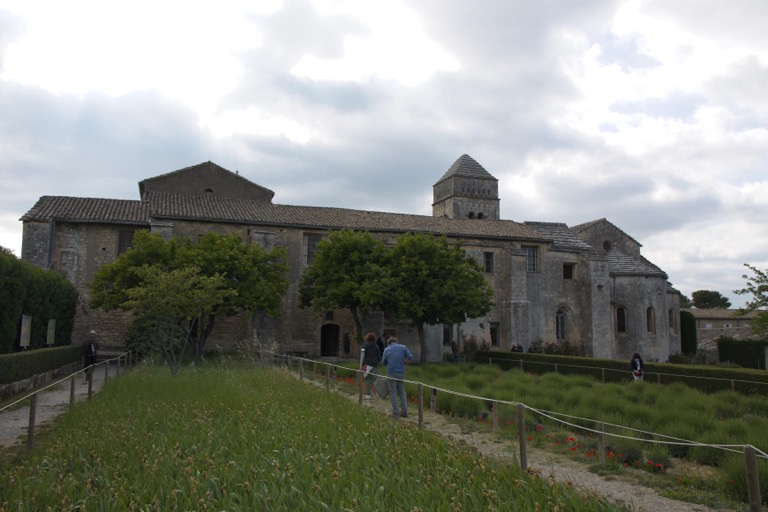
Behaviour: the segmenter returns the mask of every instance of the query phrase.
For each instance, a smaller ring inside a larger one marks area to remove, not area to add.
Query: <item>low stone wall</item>
[[[23,394],[27,393],[44,386],[63,376],[71,374],[82,368],[81,362],[74,362],[57,369],[35,375],[29,378],[0,386],[0,400],[4,401]]]

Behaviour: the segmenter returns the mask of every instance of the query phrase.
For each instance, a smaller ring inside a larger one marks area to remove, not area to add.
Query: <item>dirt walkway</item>
[[[80,372],[71,377],[66,377],[58,383],[38,393],[35,417],[36,429],[51,422],[68,409],[71,397],[71,379],[74,378],[75,384],[75,401],[88,399],[88,382],[84,377],[84,373]],[[0,412],[0,449],[27,443],[29,422],[29,406],[27,401],[27,405],[19,407],[14,406]],[[101,389],[105,379],[105,362],[96,367],[93,377],[92,392],[94,393]],[[115,378],[117,368],[115,364],[110,364],[107,378]]]
[[[706,512],[714,510],[724,512],[728,509],[712,509],[706,506],[679,501],[660,496],[655,490],[615,477],[605,478],[590,472],[587,466],[558,455],[529,447],[526,451],[529,471],[560,483],[572,485],[587,493],[603,496],[614,502],[626,505],[636,512],[666,511],[683,512]],[[491,432],[484,432],[473,429],[463,429],[460,424],[443,415],[435,413],[425,407],[423,414],[423,427],[473,447],[486,456],[517,463],[519,452],[518,445]],[[363,400],[363,406],[372,408],[386,416],[391,413],[391,405],[389,399],[383,400],[375,397],[371,400]],[[346,386],[338,386],[334,391],[356,402],[360,401],[357,390],[352,391]],[[409,405],[409,418],[397,420],[388,418],[388,421],[402,421],[418,424],[418,410],[416,405]]]

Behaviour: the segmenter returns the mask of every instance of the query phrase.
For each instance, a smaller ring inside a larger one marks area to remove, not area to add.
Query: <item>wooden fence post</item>
[[[90,399],[92,395],[93,387],[93,383],[94,367],[92,364],[87,371],[88,371],[87,379],[88,381],[88,399]]]
[[[520,365],[520,370],[523,371],[524,371],[523,365],[523,361],[522,357],[519,361]]]
[[[423,396],[423,385],[420,381],[418,384],[418,423],[419,429],[423,428],[423,405],[424,401]]]
[[[357,375],[358,391],[358,399],[359,405],[363,405],[363,384],[364,378],[363,380],[362,372],[358,371],[356,375]]]
[[[28,452],[32,450],[34,443],[35,424],[37,400],[38,394],[34,393],[30,398],[30,403],[28,431],[28,435],[27,448]]]
[[[73,375],[70,379],[70,407],[74,405],[75,401],[75,397],[76,381],[75,375]]]
[[[431,388],[430,397],[430,410],[434,412],[436,411],[436,397],[437,391],[435,388]]]
[[[517,404],[518,433],[519,440],[520,460],[520,466],[522,470],[527,471],[527,465],[526,433],[525,424],[525,409],[523,404],[521,403]]]
[[[300,381],[303,381],[303,359],[301,360],[299,360],[299,373]]]
[[[759,476],[757,466],[757,460],[755,448],[751,445],[746,445],[744,448],[744,452],[749,502],[750,512],[761,512],[761,500]]]
[[[605,427],[604,423],[600,423],[598,428],[599,432],[599,460],[600,464],[605,464],[606,449],[605,442]]]

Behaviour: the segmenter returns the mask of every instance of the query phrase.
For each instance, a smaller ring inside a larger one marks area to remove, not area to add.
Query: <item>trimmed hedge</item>
[[[602,382],[619,382],[631,380],[629,361],[531,353],[511,353],[492,351],[480,351],[475,354],[474,362],[496,364],[504,369],[519,368],[526,372],[540,374],[552,372],[576,375],[589,375]],[[746,394],[768,394],[768,372],[749,369],[695,365],[682,365],[645,362],[645,380],[656,383],[665,384],[680,382],[704,392],[711,393],[726,389],[730,389]]]
[[[688,355],[696,354],[697,350],[697,339],[696,320],[694,315],[687,311],[680,311],[681,346],[682,353]]]
[[[54,345],[69,345],[76,311],[77,292],[73,285],[62,276],[51,270],[44,270],[18,259],[11,253],[0,251],[0,335],[0,354],[12,352],[18,350],[22,315],[32,316],[30,336],[30,348],[42,348],[46,346],[47,331],[49,319],[56,319],[56,325]]]
[[[721,336],[716,340],[719,354],[720,362],[729,362],[745,368],[765,369],[765,347],[768,346],[768,340],[743,340],[735,339],[731,337]]]
[[[80,344],[25,351],[12,354],[0,354],[0,385],[22,380],[37,374],[56,369],[71,363],[79,361],[83,356],[83,347]]]

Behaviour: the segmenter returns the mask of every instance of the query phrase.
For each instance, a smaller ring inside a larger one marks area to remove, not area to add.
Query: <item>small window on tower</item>
[[[574,271],[574,264],[572,263],[564,263],[563,266],[563,279],[566,280],[571,280],[573,279]]]

